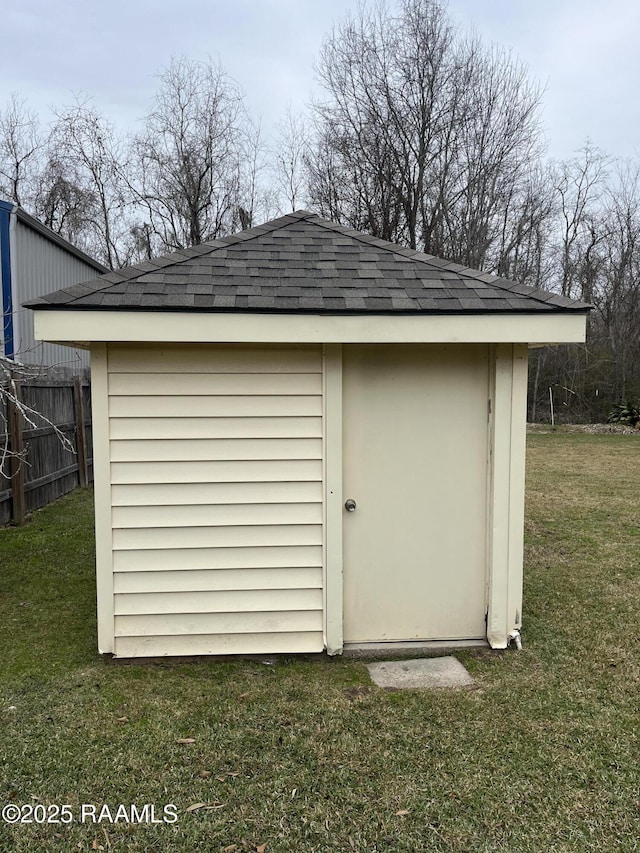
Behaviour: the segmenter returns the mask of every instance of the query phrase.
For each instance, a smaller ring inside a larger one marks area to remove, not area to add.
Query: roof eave
[[[507,306],[499,310],[477,309],[423,309],[418,307],[414,309],[356,309],[294,308],[290,309],[254,307],[195,307],[191,305],[162,305],[152,306],[131,304],[101,305],[70,303],[54,303],[39,299],[24,303],[21,307],[41,311],[92,312],[127,313],[131,312],[151,314],[160,313],[198,314],[279,315],[287,316],[298,315],[337,316],[473,316],[491,316],[514,315],[547,316],[553,314],[582,314],[586,316],[594,309],[592,305],[575,303],[571,306],[535,304],[530,310],[514,309]]]
[[[53,342],[70,343],[77,341],[159,343],[323,343],[516,343],[581,342],[585,340],[586,311],[551,310],[528,313],[504,311],[499,313],[423,312],[402,313],[346,312],[335,313],[303,312],[282,313],[253,311],[205,311],[71,310],[58,306],[54,309],[35,309],[36,338]],[[141,324],[141,314],[150,320]]]

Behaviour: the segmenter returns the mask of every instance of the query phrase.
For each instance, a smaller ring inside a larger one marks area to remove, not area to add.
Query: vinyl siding
[[[138,636],[118,637],[116,641],[119,657],[154,657],[171,655],[248,654],[297,653],[306,648],[309,642],[308,631],[295,632],[290,631],[286,633],[265,632],[259,633],[206,633],[201,635],[185,633],[172,636]]]
[[[320,347],[211,346],[111,346],[108,351],[108,394],[113,564],[114,647],[116,656],[137,656],[321,651],[323,647],[322,364]]]
[[[245,569],[254,567],[256,563],[256,553],[254,548],[241,547],[233,548],[218,547],[214,549],[198,548],[117,550],[112,554],[115,573],[133,571],[141,572],[160,570],[187,570],[208,568],[215,569],[227,568],[236,569]],[[320,546],[288,546],[271,546],[262,550],[259,561],[261,568],[273,568],[316,567],[322,565]]]

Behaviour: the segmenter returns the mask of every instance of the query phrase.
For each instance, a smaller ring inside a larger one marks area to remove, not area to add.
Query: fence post
[[[79,486],[85,488],[88,484],[88,466],[85,427],[85,418],[83,394],[81,376],[75,376],[74,379],[73,391],[76,428],[76,446],[78,465]]]
[[[26,515],[25,492],[23,426],[23,420],[18,403],[9,396],[7,403],[8,436],[10,455],[10,471],[12,520],[15,525],[23,525]],[[14,380],[15,394],[18,402],[21,396],[21,385],[18,380]]]

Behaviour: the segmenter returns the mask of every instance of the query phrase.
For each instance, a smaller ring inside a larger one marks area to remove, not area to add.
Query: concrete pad
[[[402,689],[431,688],[467,688],[473,686],[474,682],[464,666],[454,657],[448,656],[444,657],[380,662],[368,664],[367,668],[374,683],[380,687]]]

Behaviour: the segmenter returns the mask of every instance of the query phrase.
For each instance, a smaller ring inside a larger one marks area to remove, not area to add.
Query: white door
[[[357,508],[352,512],[344,511],[344,643],[485,638],[486,526],[489,379],[487,346],[419,345],[354,345],[343,347],[343,470],[344,500],[353,499]]]

